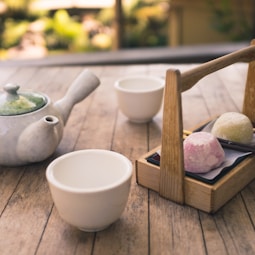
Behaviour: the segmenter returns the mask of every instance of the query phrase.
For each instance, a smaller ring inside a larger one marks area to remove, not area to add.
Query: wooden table
[[[193,65],[185,65],[150,64],[146,65],[112,66],[20,67],[0,67],[0,80],[2,85],[8,82],[16,82],[25,88],[29,87],[48,94],[55,101],[61,98],[73,80],[84,68],[88,68],[101,78],[101,86],[85,100],[74,107],[65,129],[64,136],[54,156],[44,162],[22,167],[0,167],[0,255],[61,254],[114,254],[118,255],[127,254],[179,254],[183,255],[190,254],[200,255],[205,254],[221,255],[228,254],[255,254],[255,181],[251,182],[243,191],[238,194],[214,215],[208,214],[187,206],[182,206],[164,199],[154,192],[137,185],[134,173],[128,205],[121,218],[107,229],[97,233],[89,233],[83,232],[63,222],[59,216],[54,206],[45,177],[45,170],[48,164],[56,157],[70,151],[91,148],[100,148],[117,151],[125,155],[133,162],[146,152],[159,145],[161,140],[162,110],[150,124],[132,124],[118,110],[113,85],[115,80],[125,75],[141,74],[163,76],[168,68],[173,67],[184,71]],[[184,128],[188,129],[209,118],[227,111],[241,111],[247,64],[235,64],[206,77],[190,90],[183,93],[183,112]]]

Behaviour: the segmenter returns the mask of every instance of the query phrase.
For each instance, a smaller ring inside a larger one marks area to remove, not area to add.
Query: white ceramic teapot
[[[85,69],[75,80],[63,98],[55,103],[52,103],[50,99],[47,95],[40,93],[28,91],[19,91],[19,86],[15,84],[8,84],[4,86],[4,92],[0,93],[0,165],[13,166],[23,165],[41,161],[47,158],[53,154],[62,138],[63,130],[72,109],[74,105],[84,99],[93,91],[97,88],[100,83],[99,79],[92,73]]]

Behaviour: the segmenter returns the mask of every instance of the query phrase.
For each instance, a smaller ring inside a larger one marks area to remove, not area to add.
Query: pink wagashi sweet
[[[213,134],[205,132],[195,132],[190,135],[185,139],[183,144],[184,154],[184,164],[185,170],[190,172],[197,173],[205,173],[221,165],[225,158],[225,153],[221,145],[217,139]]]

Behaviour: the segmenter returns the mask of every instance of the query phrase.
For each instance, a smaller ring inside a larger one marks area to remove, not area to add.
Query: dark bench
[[[0,66],[10,66],[14,65],[31,66],[37,66],[41,65],[48,66],[75,65],[114,65],[133,64],[156,63],[202,63],[219,57],[245,47],[249,45],[249,42],[241,42],[239,43],[227,43],[202,45],[171,47],[140,48],[130,49],[123,49],[115,51],[84,53],[64,54],[62,55],[48,56],[44,58],[37,59],[17,60],[8,60],[0,62]]]

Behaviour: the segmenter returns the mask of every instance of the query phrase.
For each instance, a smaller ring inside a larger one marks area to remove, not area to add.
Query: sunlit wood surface
[[[62,221],[57,212],[51,197],[45,175],[45,170],[48,164],[56,157],[70,151],[91,148],[100,148],[117,151],[128,157],[133,163],[142,155],[161,143],[162,111],[148,124],[131,124],[118,109],[113,86],[116,79],[128,75],[140,74],[153,75],[164,77],[168,68],[177,68],[183,71],[193,67],[193,65],[145,64],[147,65],[96,66],[30,67],[0,67],[0,80],[2,85],[8,82],[17,82],[24,88],[31,88],[48,94],[53,101],[60,99],[74,79],[84,68],[88,68],[101,78],[101,86],[85,100],[74,107],[66,126],[63,139],[53,157],[43,162],[23,167],[0,167],[0,255],[61,254],[104,254],[115,255],[173,254],[216,255],[255,254],[255,181],[252,182],[217,212],[213,215],[208,214],[187,206],[182,206],[162,198],[156,193],[137,185],[134,173],[128,204],[121,218],[107,229],[97,233],[90,233],[82,232]],[[247,64],[235,64],[208,76],[200,81],[196,86],[182,94],[184,128],[188,129],[209,118],[227,111],[241,111],[247,68]]]

